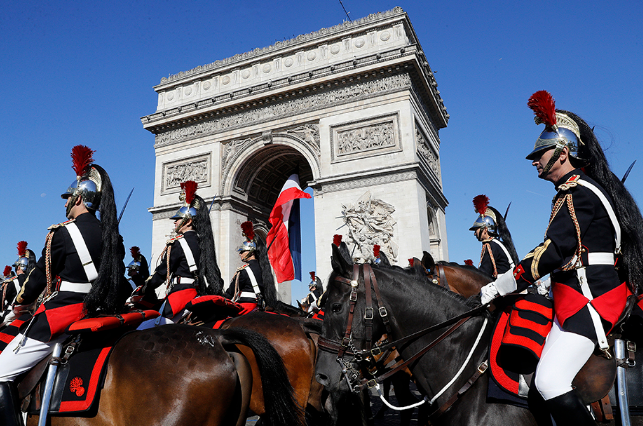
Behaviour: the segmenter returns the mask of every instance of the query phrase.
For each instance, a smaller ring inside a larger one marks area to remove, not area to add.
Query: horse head
[[[472,363],[482,357],[483,348],[473,343],[489,332],[482,324],[482,317],[468,322],[462,321],[450,331],[450,327],[473,311],[480,312],[479,304],[427,280],[423,266],[402,269],[396,266],[354,265],[342,256],[340,251],[334,246],[331,264],[333,269],[327,288],[326,312],[319,344],[320,349],[316,370],[316,378],[327,390],[334,400],[340,400],[350,394],[375,384],[374,370],[384,371],[384,367],[373,362],[378,354],[395,346],[405,359],[416,358],[412,365],[417,382],[427,393],[431,393],[429,382],[440,384],[447,383],[469,352],[474,356],[466,370],[477,367]],[[454,364],[436,369],[430,367],[443,363],[445,359]],[[389,338],[380,347],[376,343],[384,334]],[[427,346],[432,347],[437,345],[436,349],[422,352]],[[445,331],[449,333],[432,344]]]

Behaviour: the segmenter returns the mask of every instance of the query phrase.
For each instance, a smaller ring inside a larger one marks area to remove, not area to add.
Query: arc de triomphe
[[[445,218],[447,201],[442,192],[439,149],[439,129],[446,127],[449,118],[436,82],[407,14],[399,7],[241,54],[165,78],[154,88],[158,95],[157,112],[141,118],[145,128],[155,135],[156,164],[153,215],[153,265],[172,231],[170,217],[179,206],[180,182],[190,179],[199,182],[199,193],[208,203],[216,196],[211,212],[218,262],[227,283],[241,263],[234,249],[241,243],[240,222],[252,219],[260,236],[266,237],[268,215],[289,173],[298,168],[302,185],[314,189],[315,234],[317,274],[322,278],[330,274],[330,248],[334,233],[342,233],[356,257],[367,258],[374,244],[380,244],[385,253],[398,264],[407,266],[407,259],[429,250],[436,259],[448,259]],[[290,286],[278,289],[285,301],[290,302]]]

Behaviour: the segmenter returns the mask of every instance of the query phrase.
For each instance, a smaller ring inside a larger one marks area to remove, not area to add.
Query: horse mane
[[[438,261],[437,264],[440,265],[450,266],[451,267],[463,269],[473,272],[480,276],[482,278],[484,278],[488,280],[492,279],[492,277],[488,276],[482,272],[477,268],[475,266],[469,265],[464,265],[456,263],[457,262]]]

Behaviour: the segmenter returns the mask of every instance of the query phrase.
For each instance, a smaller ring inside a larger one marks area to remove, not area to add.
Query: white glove
[[[486,305],[494,299],[499,296],[499,293],[495,283],[492,282],[482,287],[480,292],[481,296],[481,301],[482,305]]]
[[[516,281],[514,277],[513,270],[510,270],[501,275],[499,275],[494,283],[499,294],[499,295],[503,296],[507,294],[511,293],[517,290],[517,285]]]
[[[538,294],[545,296],[549,295],[551,283],[551,279],[547,278],[546,280],[539,280],[536,285],[537,290]]]

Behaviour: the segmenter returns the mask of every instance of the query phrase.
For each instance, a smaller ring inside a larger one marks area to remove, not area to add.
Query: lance
[[[629,175],[633,167],[636,162],[636,160],[634,160],[632,164],[629,167],[623,177],[621,181],[623,184]]]
[[[213,206],[215,200],[217,196],[216,194],[213,198],[213,199],[210,205],[208,213],[210,213]]]
[[[126,200],[118,218],[118,224],[120,224],[121,219],[127,206],[131,196],[134,190],[134,188],[132,188]]]
[[[506,221],[507,215],[510,207],[512,203],[511,201],[508,206],[504,215],[503,219]]]

